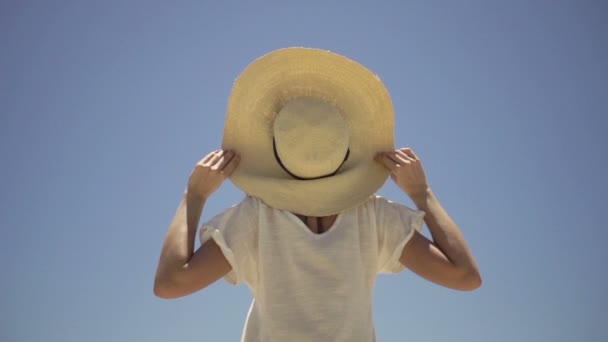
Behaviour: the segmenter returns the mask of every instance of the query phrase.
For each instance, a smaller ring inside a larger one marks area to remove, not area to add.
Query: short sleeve
[[[245,283],[251,284],[256,282],[257,274],[257,261],[255,257],[257,248],[257,235],[259,218],[258,204],[257,200],[252,197],[248,196],[238,204],[230,208],[203,224],[199,233],[201,245],[212,238],[220,248],[224,256],[231,266],[232,270],[223,278],[228,282],[234,285]]]
[[[399,261],[403,249],[415,231],[421,232],[423,224],[424,212],[412,209],[408,207],[388,200],[382,197],[377,196],[375,200],[376,222],[378,237],[378,273],[398,273],[404,270],[405,266]]]

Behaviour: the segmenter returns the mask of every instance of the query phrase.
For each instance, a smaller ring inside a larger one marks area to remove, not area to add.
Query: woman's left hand
[[[411,148],[402,148],[389,152],[381,152],[376,155],[375,160],[381,164],[391,172],[391,178],[409,197],[413,199],[426,193],[429,186],[428,185],[421,160],[414,152]]]

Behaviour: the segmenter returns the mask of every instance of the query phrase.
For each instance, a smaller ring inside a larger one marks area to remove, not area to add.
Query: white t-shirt
[[[286,341],[290,342],[309,341],[376,341],[372,313],[372,293],[378,273],[398,273],[405,267],[398,261],[403,248],[414,232],[422,228],[424,213],[387,200],[379,196],[373,196],[361,205],[339,213],[333,226],[322,234],[315,234],[294,214],[272,208],[257,198],[247,196],[242,202],[218,215],[203,225],[200,235],[201,243],[213,238],[232,267],[232,271],[224,279],[233,284],[246,283],[254,296],[242,336],[243,342],[262,341]]]

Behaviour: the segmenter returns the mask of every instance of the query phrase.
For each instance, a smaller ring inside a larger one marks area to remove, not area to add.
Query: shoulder
[[[421,212],[406,205],[386,198],[379,195],[372,195],[368,201],[372,202],[374,209],[378,212],[384,210],[406,212],[404,213],[415,215],[419,215]]]
[[[415,211],[405,205],[395,202],[380,195],[374,194],[368,198],[368,199],[357,207],[357,210],[370,210],[377,213],[386,210],[400,210],[400,209],[408,211]]]
[[[358,214],[368,218],[380,226],[391,225],[401,225],[404,223],[414,223],[417,227],[422,221],[424,216],[424,212],[411,208],[406,205],[396,202],[379,195],[373,195],[360,205]]]
[[[234,231],[238,231],[240,235],[251,231],[256,228],[255,222],[259,214],[259,208],[260,202],[257,198],[249,196],[245,196],[240,202],[224,210],[210,219],[206,222],[202,224],[200,233],[201,237],[216,229],[228,233]]]
[[[229,217],[237,215],[239,216],[246,215],[251,215],[255,214],[258,210],[260,205],[260,199],[247,195],[241,200],[241,201],[224,210],[218,214],[214,216],[213,220]]]

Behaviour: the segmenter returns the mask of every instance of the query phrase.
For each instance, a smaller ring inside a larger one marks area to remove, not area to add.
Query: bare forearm
[[[214,282],[230,270],[230,264],[225,260],[219,248],[213,241],[208,241],[194,253],[194,247],[198,224],[207,198],[220,187],[221,183],[229,177],[239,163],[240,157],[233,151],[218,150],[208,154],[196,164],[188,180],[187,188],[171,223],[164,241],[156,273],[154,284],[154,293],[161,298],[173,298],[182,296],[203,288]]]
[[[189,261],[192,256],[193,252],[197,229],[204,205],[206,201],[205,198],[189,195],[186,191],[181,201],[174,217],[170,225],[164,241],[158,267],[157,275],[181,268]]]
[[[417,208],[425,212],[425,222],[432,236],[434,242],[437,246],[455,266],[473,272],[478,273],[478,267],[472,254],[462,234],[456,224],[444,209],[433,193],[431,189],[427,188],[425,192],[412,196],[411,197]]]

